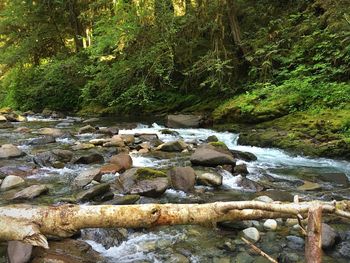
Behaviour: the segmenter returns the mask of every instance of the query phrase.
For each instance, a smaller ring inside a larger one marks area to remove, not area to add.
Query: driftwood
[[[322,261],[322,248],[321,250],[322,243],[322,239],[321,235],[322,231],[322,206],[318,204],[316,204],[316,205],[310,208],[308,214],[308,220],[307,235],[305,247],[305,257],[307,262],[310,263],[321,263]]]
[[[0,207],[0,240],[16,240],[36,246],[47,248],[48,244],[46,238],[50,236],[63,237],[67,237],[71,236],[79,230],[85,228],[105,228],[114,227],[135,228],[165,225],[197,224],[206,225],[211,225],[221,221],[231,221],[276,218],[288,218],[300,215],[306,216],[310,209],[317,204],[321,207],[323,213],[333,214],[350,219],[349,205],[349,201],[343,201],[338,203],[332,202],[301,202],[297,204],[293,203],[266,203],[255,201],[239,201],[235,202],[220,202],[204,204],[159,204],[125,205],[118,206],[108,205],[76,205],[42,206],[16,205]]]

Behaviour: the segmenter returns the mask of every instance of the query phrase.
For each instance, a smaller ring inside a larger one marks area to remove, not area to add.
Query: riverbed
[[[169,188],[159,197],[139,196],[130,203],[203,203],[221,201],[251,200],[260,196],[268,196],[275,201],[292,201],[295,194],[302,200],[321,200],[325,201],[350,199],[349,183],[350,171],[350,162],[340,160],[293,155],[280,149],[263,148],[237,144],[239,134],[199,128],[175,129],[166,129],[159,120],[151,119],[131,122],[115,118],[97,119],[86,122],[79,118],[67,117],[60,119],[45,118],[41,116],[28,116],[27,121],[12,123],[13,127],[0,129],[0,145],[12,144],[17,146],[25,155],[9,159],[0,159],[0,172],[3,179],[8,175],[16,175],[24,179],[24,184],[12,189],[0,192],[0,206],[15,203],[28,203],[38,205],[56,205],[68,203],[93,204],[103,204],[117,199],[122,200],[127,195],[112,189],[108,195],[91,200],[77,201],[76,195],[83,190],[74,187],[75,178],[85,171],[103,166],[114,155],[127,149],[132,159],[133,167],[145,167],[166,171],[174,167],[191,166],[190,155],[199,146],[206,143],[210,135],[227,145],[229,150],[253,154],[256,158],[251,160],[236,158],[236,164],[246,167],[248,173],[243,175],[221,167],[210,168],[222,178],[222,185],[218,186],[202,185],[196,184],[193,191],[187,192]],[[121,236],[115,237],[115,232],[100,229],[83,231],[76,239],[86,242],[98,253],[105,262],[268,262],[263,258],[256,255],[241,241],[242,230],[248,227],[254,227],[259,230],[261,236],[256,245],[267,253],[283,262],[304,262],[304,245],[301,234],[296,225],[287,226],[285,221],[277,220],[278,226],[276,230],[268,230],[262,226],[265,220],[260,221],[249,221],[208,226],[186,226],[158,227],[150,229],[133,229],[121,230]],[[336,243],[324,253],[324,262],[350,262],[350,226],[348,222],[330,217],[324,219],[337,233]],[[188,149],[180,152],[163,152],[150,145],[146,152],[140,145],[146,141],[140,138],[139,134],[151,134],[164,143],[182,140],[188,145]],[[101,132],[112,127],[118,128],[118,135],[131,135],[134,139],[123,147],[105,147],[99,144],[93,145],[92,140],[110,138],[113,134]],[[47,185],[48,191],[30,200],[13,200],[13,196],[21,190],[32,185]],[[57,161],[49,162],[39,158],[43,152],[51,152],[56,149],[71,151],[74,157],[68,162]],[[58,129],[62,132],[52,140],[40,139],[48,135],[42,134],[42,128],[51,128]],[[121,173],[110,172],[103,175],[100,182],[112,185]],[[90,156],[96,154],[102,156],[103,161],[87,163],[75,161],[84,156]],[[80,128],[87,125],[99,129],[91,132],[78,133]],[[0,262],[5,260],[3,243]],[[242,178],[251,182],[242,184]],[[106,239],[115,240],[106,245]],[[85,189],[94,185],[89,184]]]

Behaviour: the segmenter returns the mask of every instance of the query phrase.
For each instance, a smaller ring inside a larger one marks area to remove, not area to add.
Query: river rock
[[[196,171],[196,180],[198,184],[209,186],[217,187],[222,185],[222,181],[223,179],[222,175],[215,173],[208,172],[200,173]]]
[[[95,117],[94,118],[90,118],[83,121],[83,123],[91,123],[100,121],[100,119]]]
[[[64,135],[63,131],[59,129],[55,128],[42,128],[38,130],[38,133],[42,135],[46,135],[54,137],[60,137]]]
[[[243,176],[247,175],[248,173],[249,175],[249,172],[247,168],[246,164],[242,163],[244,164],[239,164],[234,167],[234,172],[235,174],[239,174]]]
[[[170,180],[171,187],[177,190],[181,190],[185,192],[190,192],[194,190],[195,181],[196,179],[196,175],[194,169],[191,167],[176,167],[168,171],[168,176]]]
[[[8,175],[14,175],[22,177],[33,175],[36,171],[34,167],[34,165],[28,164],[28,166],[26,165],[22,165],[4,166],[0,167],[0,178],[4,179],[3,178]],[[4,177],[2,176],[5,175]]]
[[[110,185],[107,183],[103,183],[105,184],[101,184],[95,185],[88,189],[80,192],[77,194],[76,198],[78,202],[87,201],[89,201],[98,196],[100,196],[104,194],[110,190]]]
[[[89,143],[94,145],[96,146],[100,146],[110,141],[108,139],[100,138],[98,139],[93,139],[89,141]]]
[[[322,189],[321,185],[320,184],[308,181],[304,181],[302,186],[297,187],[297,190],[304,191],[314,191]]]
[[[264,222],[263,227],[268,230],[273,230],[273,231],[277,229],[277,221],[273,219],[268,219]]]
[[[236,182],[237,186],[242,187],[244,190],[254,192],[259,192],[263,190],[264,189],[260,184],[240,175],[237,175],[236,178]]]
[[[287,245],[290,249],[295,250],[302,250],[304,247],[305,242],[303,238],[296,236],[288,236],[286,237],[287,241]]]
[[[118,171],[119,172],[127,170],[131,168],[133,164],[132,158],[131,158],[129,154],[120,153],[120,154],[115,155],[110,158],[109,162],[112,164],[118,165],[120,167]]]
[[[134,143],[135,143],[135,136],[131,134],[121,134],[120,136],[124,142],[125,144],[130,145]]]
[[[49,249],[44,249],[36,246],[33,250],[31,263],[64,263],[62,262],[71,263],[82,263],[80,262],[89,263],[101,263],[106,262],[103,257],[99,255],[99,253],[92,249],[92,247],[87,243],[81,240],[66,239],[59,241],[49,241]]]
[[[0,122],[3,123],[3,122],[7,122],[7,119],[4,115],[0,114]]]
[[[24,184],[25,181],[21,177],[12,175],[8,175],[8,176],[4,178],[2,183],[0,187],[1,192],[2,191],[5,191],[10,189],[15,188]]]
[[[32,199],[48,191],[50,189],[45,185],[33,185],[26,188],[15,194],[12,198],[13,200],[24,199]]]
[[[119,196],[121,195],[113,196],[115,197],[111,200],[106,202],[104,202],[104,204],[109,205],[124,205],[133,204],[137,202],[140,198],[140,195],[136,195],[134,194],[132,195],[127,195]]]
[[[168,182],[167,176],[164,172],[157,170],[149,168],[133,168],[128,170],[119,176],[116,180],[116,186],[120,191],[124,193],[129,194],[129,193],[142,195],[155,197],[159,196],[164,193],[164,192],[168,187],[169,183]],[[158,179],[162,178],[162,180]]]
[[[260,237],[260,234],[258,230],[254,227],[251,227],[244,229],[243,232],[244,237],[254,242],[254,243],[258,241],[259,241]]]
[[[95,168],[97,169],[91,169],[81,172],[74,180],[74,184],[79,187],[83,187],[87,185],[94,180],[96,181],[100,181],[102,176],[102,175],[99,168]]]
[[[27,127],[22,126],[20,127],[19,127],[14,130],[15,132],[24,133],[28,133],[32,131],[31,129]]]
[[[81,239],[86,240],[92,240],[100,244],[106,248],[104,249],[109,249],[109,248],[118,246],[119,245],[126,239],[127,235],[127,230],[125,229],[111,228],[107,229],[103,228],[89,228],[81,231]]]
[[[218,136],[212,135],[210,136],[205,140],[208,142],[217,142],[220,140],[216,137]]]
[[[224,165],[226,164],[231,165],[235,165],[235,161],[232,155],[218,151],[214,146],[213,146],[208,145],[197,148],[193,154],[191,155],[190,160],[193,165],[210,166]]]
[[[166,135],[179,136],[179,133],[176,131],[168,129],[163,129],[159,131],[162,132],[160,133]]]
[[[337,172],[339,173],[333,172],[335,173],[322,173],[317,176],[317,178],[323,181],[329,182],[340,185],[344,187],[348,187],[349,185],[349,179],[345,173],[343,173]]]
[[[250,162],[251,161],[256,161],[257,159],[257,157],[252,153],[248,152],[244,152],[236,150],[231,150],[229,151],[233,154],[234,158]]]
[[[12,112],[12,113],[5,114],[6,119],[11,122],[23,122],[27,120],[26,117],[23,116]]]
[[[286,191],[278,190],[267,190],[269,191],[264,191],[259,194],[264,195],[271,197],[269,198],[271,198],[275,201],[289,202],[293,202],[294,200],[294,196],[290,193]]]
[[[104,165],[100,167],[100,171],[102,175],[107,174],[115,174],[122,170],[121,169],[119,165],[115,164],[107,164],[105,165]]]
[[[260,196],[259,196],[255,198],[254,197],[254,201],[258,201],[266,203],[270,203],[274,202],[274,200],[268,196],[264,195]]]
[[[169,182],[167,178],[160,178],[162,177],[149,180],[148,179],[139,181],[138,181],[132,186],[130,190],[130,194],[143,195],[141,196],[152,197],[159,197],[167,190],[169,186]]]
[[[24,263],[29,262],[30,259],[32,254],[33,246],[29,244],[26,244],[22,242],[18,241],[8,241],[7,254],[8,258],[8,262],[15,263]]]
[[[74,161],[75,164],[91,164],[104,163],[104,159],[102,155],[97,153],[95,153],[88,155],[79,157],[79,158]]]
[[[322,249],[329,249],[333,247],[335,245],[337,236],[338,236],[337,233],[332,227],[325,223],[322,223],[322,236],[321,234],[322,240]]]
[[[95,147],[95,145],[88,143],[83,143],[77,142],[72,148],[72,150],[76,151],[81,150],[87,150]]]
[[[86,126],[81,127],[78,132],[80,134],[90,133],[94,133],[96,131],[95,127],[94,127],[90,125],[86,125]]]
[[[16,158],[17,157],[23,156],[25,153],[20,150],[17,146],[10,144],[3,144],[5,145],[1,145],[0,150],[0,159]]]
[[[190,115],[181,114],[177,115],[168,115],[167,118],[167,127],[172,128],[196,128],[200,127],[203,117],[202,116]]]
[[[157,134],[155,133],[137,133],[139,134],[135,134],[135,137],[139,138],[142,142],[148,141],[149,142],[155,140],[159,140],[159,138]]]
[[[340,255],[345,258],[348,259],[350,259],[350,242],[348,241],[343,241],[345,242],[341,242],[337,247],[337,249]]]
[[[73,152],[68,150],[58,149],[54,149],[53,151],[52,149],[52,153],[57,157],[57,160],[62,162],[67,163],[71,161],[73,157]]]
[[[181,140],[176,140],[178,141],[173,141],[164,143],[162,144],[157,147],[157,150],[168,152],[181,152],[186,149],[188,145]]]
[[[45,136],[41,136],[36,138],[30,139],[27,144],[30,145],[43,145],[51,143],[55,143],[56,141],[55,137],[54,136],[46,135]]]

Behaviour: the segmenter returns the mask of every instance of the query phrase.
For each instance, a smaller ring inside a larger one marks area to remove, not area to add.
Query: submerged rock
[[[190,192],[194,190],[195,181],[196,179],[196,175],[194,169],[191,167],[176,167],[168,171],[168,176],[170,180],[171,187],[177,190],[181,190],[185,192]]]
[[[50,189],[45,185],[32,185],[22,190],[14,195],[11,199],[15,200],[22,199],[32,199],[48,191]]]
[[[71,239],[66,239],[59,241],[49,241],[49,249],[45,249],[38,247],[34,247],[32,255],[32,263],[54,262],[61,263],[65,262],[70,263],[82,263],[80,262],[89,263],[102,263],[106,262],[102,256],[99,253],[92,249],[92,247],[84,241]]]
[[[5,145],[1,145],[0,150],[0,159],[4,159],[20,157],[26,154],[20,150],[17,146],[10,144],[3,144]]]
[[[43,136],[31,139],[32,140],[29,140],[27,144],[30,145],[44,145],[50,143],[55,143],[56,141],[55,137],[50,135],[46,135],[44,136]]]
[[[127,235],[127,231],[126,229],[118,228],[111,228],[107,229],[101,228],[88,228],[90,229],[85,229],[81,231],[81,239],[86,240],[92,240],[100,244],[106,248],[104,249],[108,249],[119,245],[126,239]]]
[[[15,188],[24,184],[26,182],[21,177],[12,175],[9,175],[4,178],[0,187],[1,192],[2,191],[6,191],[9,190],[13,188]]]

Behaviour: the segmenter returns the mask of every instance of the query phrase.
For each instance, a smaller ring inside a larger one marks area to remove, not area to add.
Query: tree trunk
[[[69,16],[70,23],[74,33],[74,39],[76,50],[76,52],[79,52],[82,48],[83,50],[83,36],[84,32],[83,27],[79,19],[79,11],[77,7],[77,3],[76,0],[69,0],[68,2]]]
[[[306,202],[295,204],[266,203],[254,201],[242,201],[238,202],[220,202],[204,204],[152,204],[115,206],[111,205],[81,205],[41,206],[19,205],[0,207],[0,240],[17,240],[37,246],[47,247],[47,242],[45,236],[70,237],[79,230],[85,228],[107,228],[114,227],[133,228],[148,227],[164,225],[175,225],[192,224],[211,225],[221,221],[252,220],[272,218],[283,218],[294,217],[299,214],[306,215],[309,210],[315,203],[313,202]],[[323,213],[333,213],[350,219],[350,212],[336,209],[335,203],[325,202],[320,203]]]

